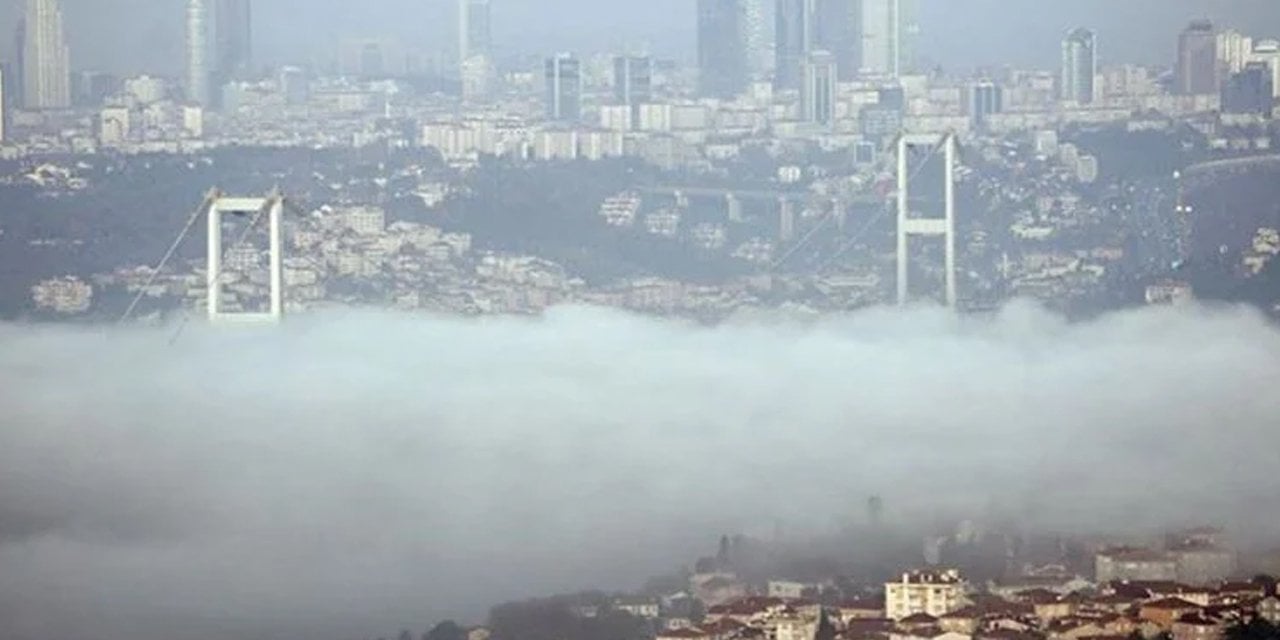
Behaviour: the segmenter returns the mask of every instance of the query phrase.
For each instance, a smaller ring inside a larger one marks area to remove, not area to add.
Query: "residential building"
[[[1232,576],[1236,570],[1236,555],[1233,551],[1211,544],[1183,544],[1170,549],[1169,552],[1176,561],[1177,581],[1193,585],[1206,585],[1223,581]]]
[[[1238,73],[1244,69],[1245,64],[1249,62],[1253,47],[1253,39],[1235,30],[1223,30],[1216,35],[1217,57],[1221,71],[1228,75]]]
[[[1166,553],[1141,548],[1119,547],[1098,552],[1095,557],[1095,580],[1100,583],[1114,581],[1172,581],[1177,579],[1177,561]]]
[[[885,583],[885,616],[894,620],[901,620],[915,614],[926,614],[936,618],[956,610],[964,606],[964,583],[958,571],[952,570],[917,570],[903,573],[898,581]]]

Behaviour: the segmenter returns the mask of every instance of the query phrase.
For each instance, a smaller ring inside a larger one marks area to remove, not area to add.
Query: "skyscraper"
[[[13,105],[25,105],[23,76],[25,69],[26,25],[25,14],[18,19],[14,35],[15,54],[14,63],[10,75],[7,79],[9,88],[8,95]]]
[[[1178,37],[1178,58],[1176,68],[1176,91],[1184,95],[1194,95],[1217,94],[1220,90],[1218,79],[1218,51],[1216,34],[1213,24],[1206,20],[1200,20],[1191,23]]]
[[[1001,86],[989,80],[981,80],[970,84],[967,89],[967,111],[974,129],[981,131],[986,129],[989,116],[1001,113],[1004,105],[1003,90]]]
[[[816,18],[814,48],[828,51],[834,56],[840,79],[846,81],[855,79],[862,65],[862,0],[816,0]]]
[[[213,79],[210,66],[210,16],[208,0],[187,0],[185,45],[186,61],[185,88],[187,100],[203,106],[212,105]]]
[[[1097,45],[1095,32],[1084,28],[1076,28],[1068,33],[1062,44],[1062,63],[1059,90],[1060,98],[1064,101],[1082,105],[1091,104],[1095,98],[1095,79],[1097,67]]]
[[[482,100],[488,97],[493,83],[492,46],[490,0],[458,0],[458,60],[463,96],[465,100]]]
[[[773,65],[773,52],[770,47],[771,43],[766,22],[765,0],[746,0],[746,42],[748,62],[748,70],[753,80],[768,79]]]
[[[492,41],[491,37],[491,12],[489,0],[459,0],[459,29],[458,33],[459,49],[459,63],[463,62],[474,56],[491,56]]]
[[[214,43],[216,74],[218,85],[232,80],[245,78],[252,70],[252,23],[251,0],[215,0],[212,24],[215,36]]]
[[[862,45],[861,50],[861,69],[868,73],[896,77],[910,70],[914,64],[914,39],[918,28],[916,20],[917,7],[916,0],[860,0],[861,8],[860,12]]]
[[[5,143],[6,129],[8,122],[8,106],[6,100],[5,86],[7,81],[7,71],[4,67],[0,66],[0,144]]]
[[[804,67],[804,83],[801,99],[804,120],[811,123],[830,126],[835,122],[835,104],[837,92],[838,66],[835,56],[829,51],[819,50],[809,54]]]
[[[1269,117],[1273,114],[1274,91],[1272,73],[1268,65],[1261,62],[1249,62],[1241,72],[1231,75],[1224,84],[1222,91],[1222,109],[1224,113],[1239,114],[1255,114]]]
[[[57,0],[27,0],[26,5],[23,50],[23,64],[24,98],[27,107],[31,109],[64,109],[71,107],[69,54],[64,35],[62,13]]]
[[[614,91],[616,104],[629,106],[633,127],[639,124],[641,105],[652,101],[652,58],[645,56],[619,56],[614,58]]]
[[[802,84],[804,67],[808,54],[814,50],[816,31],[816,0],[777,0],[775,12],[775,87],[779,89],[800,89]]]
[[[547,59],[545,65],[546,99],[546,117],[550,120],[565,122],[575,122],[581,119],[581,98],[582,90],[580,61],[571,54],[563,53]]]
[[[748,22],[748,0],[697,0],[699,91],[703,96],[728,98],[740,95],[746,88],[749,79]]]

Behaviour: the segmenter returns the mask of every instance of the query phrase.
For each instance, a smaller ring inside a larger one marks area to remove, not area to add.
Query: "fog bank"
[[[1280,506],[1276,421],[1280,400],[1280,332],[1244,309],[1147,309],[1074,325],[1030,306],[1014,305],[993,318],[957,318],[939,310],[880,310],[813,322],[747,320],[709,328],[585,308],[560,309],[541,319],[452,319],[370,312],[329,312],[291,318],[282,328],[189,328],[171,347],[172,329],[0,325],[0,612],[8,637],[133,638],[345,637],[406,627],[421,630],[443,615],[478,615],[499,599],[587,587],[626,588],[712,547],[719,533],[786,523],[789,531],[820,531],[857,516],[866,495],[883,495],[888,519],[924,518],[940,510],[976,512],[996,504],[1035,523],[1075,530],[1139,528],[1175,522],[1223,522],[1264,537],[1279,533],[1270,515]]]

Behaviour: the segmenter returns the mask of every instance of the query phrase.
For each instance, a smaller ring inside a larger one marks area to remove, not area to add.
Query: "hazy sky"
[[[324,640],[426,628],[438,615],[474,615],[500,599],[592,587],[626,588],[708,550],[724,531],[819,531],[859,517],[867,495],[883,495],[891,523],[948,509],[981,515],[995,505],[1012,515],[1069,531],[1220,522],[1234,527],[1237,541],[1279,536],[1276,466],[1280,333],[1255,312],[1238,309],[1144,309],[1073,325],[1028,306],[1014,305],[995,318],[959,318],[943,310],[877,310],[812,322],[752,320],[710,328],[592,309],[556,309],[544,318],[447,319],[389,313],[333,311],[295,317],[279,328],[216,330],[194,325],[171,347],[172,329],[0,325],[0,615],[6,640],[207,640],[305,637]]]
[[[1009,61],[1048,66],[1056,62],[1060,35],[1072,26],[1085,25],[1099,29],[1104,58],[1153,63],[1171,63],[1177,31],[1190,19],[1205,16],[1259,35],[1280,35],[1280,3],[1275,0],[933,0],[923,0],[924,54],[946,66],[968,66]],[[559,49],[612,50],[622,45],[647,46],[667,55],[688,55],[693,49],[695,0],[493,0],[496,39],[512,52],[548,52]],[[453,31],[452,2],[444,0],[256,0],[257,49],[269,61],[307,62],[328,56],[341,35],[395,35],[428,51],[449,50]],[[75,65],[125,71],[142,68],[176,74],[181,58],[183,0],[63,0],[71,33]],[[10,41],[20,0],[4,0],[5,13],[0,18],[0,39]]]

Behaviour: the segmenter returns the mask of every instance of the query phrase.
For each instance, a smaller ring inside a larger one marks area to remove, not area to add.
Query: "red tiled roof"
[[[900,620],[899,623],[916,624],[930,624],[935,623],[939,619],[926,613],[920,612],[908,616]]]
[[[664,638],[683,639],[708,638],[711,635],[703,631],[692,629],[676,629],[662,632],[656,636],[659,640]]]
[[[1167,597],[1142,604],[1142,608],[1147,609],[1169,610],[1188,609],[1199,609],[1201,606],[1180,598],[1172,597]]]

